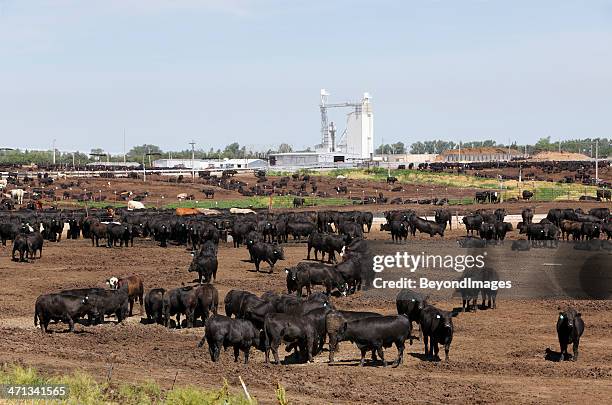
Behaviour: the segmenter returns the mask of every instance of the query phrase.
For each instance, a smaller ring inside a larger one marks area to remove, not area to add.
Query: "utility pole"
[[[195,142],[193,139],[189,144],[191,145],[192,155],[191,159],[192,173],[192,182],[195,182],[195,172],[194,153],[194,148]]]
[[[126,134],[125,129],[124,127],[123,136],[123,158],[124,166],[126,166]]]
[[[596,140],[595,157],[595,172],[596,184],[600,183],[599,182],[598,173],[598,139]]]
[[[53,151],[53,165],[57,164],[56,163],[56,149],[55,147],[56,139],[53,139],[52,145]]]

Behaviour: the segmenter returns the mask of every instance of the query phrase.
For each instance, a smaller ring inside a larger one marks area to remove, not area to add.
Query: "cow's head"
[[[109,287],[111,289],[118,289],[119,278],[113,276],[112,278],[107,279],[106,283]]]
[[[285,268],[285,271],[289,279],[293,280],[294,282],[297,278],[297,269],[295,268]]]
[[[568,329],[573,329],[575,322],[576,318],[581,316],[581,314],[576,312],[572,310],[566,310],[568,311],[560,312],[559,315],[558,323],[565,326]]]
[[[275,244],[273,247],[273,251],[274,257],[280,260],[284,260],[284,252],[283,248]]]

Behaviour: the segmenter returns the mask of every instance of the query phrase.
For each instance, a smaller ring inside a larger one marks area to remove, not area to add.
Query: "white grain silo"
[[[371,159],[374,151],[373,130],[373,114],[371,100],[371,96],[366,92],[363,96],[361,102],[355,104],[355,109],[347,115],[347,120],[346,131],[339,147],[341,151],[345,152],[348,155],[363,159]]]

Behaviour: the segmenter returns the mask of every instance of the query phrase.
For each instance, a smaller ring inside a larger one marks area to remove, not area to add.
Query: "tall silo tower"
[[[371,159],[374,151],[373,113],[370,94],[366,92],[363,95],[361,102],[355,105],[355,110],[348,114],[347,119],[346,133],[341,148],[347,154],[358,158],[367,159]]]

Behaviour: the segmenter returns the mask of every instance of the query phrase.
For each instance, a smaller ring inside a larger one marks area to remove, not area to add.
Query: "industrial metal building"
[[[481,162],[504,161],[509,161],[515,157],[522,157],[525,155],[514,149],[503,148],[499,147],[482,147],[478,148],[466,148],[447,150],[440,154],[436,159],[436,161],[449,162]]]
[[[269,158],[270,167],[276,167],[285,169],[307,167],[349,167],[373,159],[374,143],[373,110],[369,93],[364,93],[362,98],[359,102],[328,103],[329,94],[326,89],[321,89],[320,96],[321,130],[321,143],[315,146],[315,152],[296,152],[271,154]],[[336,125],[332,122],[328,122],[328,112],[329,108],[349,108],[346,118],[346,126],[338,138],[336,135]]]
[[[199,170],[220,169],[258,169],[267,167],[267,163],[266,160],[260,159],[230,159],[216,160],[188,159],[158,159],[153,162],[153,167],[160,168],[183,168]]]

